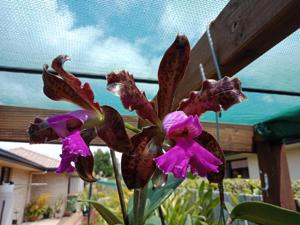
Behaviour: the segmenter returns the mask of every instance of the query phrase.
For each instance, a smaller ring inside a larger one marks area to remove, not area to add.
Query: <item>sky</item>
[[[124,69],[132,73],[135,77],[151,79],[157,79],[158,66],[164,52],[173,41],[177,34],[186,34],[192,47],[204,33],[209,22],[215,19],[224,6],[228,3],[228,0],[179,0],[167,1],[155,0],[151,1],[141,0],[91,0],[83,1],[51,0],[47,1],[37,0],[18,1],[2,0],[0,4],[1,11],[0,32],[0,66],[9,66],[41,69],[44,64],[51,64],[52,59],[59,54],[68,54],[72,60],[66,63],[65,68],[72,71],[102,74]],[[300,34],[299,30],[235,75],[240,78],[244,87],[254,87],[281,90],[299,91],[300,79],[299,73],[300,69]],[[33,107],[74,110],[78,107],[68,103],[51,101],[44,96],[42,89],[42,80],[39,75],[17,74],[0,72],[0,104]],[[248,100],[234,107],[222,115],[221,122],[256,123],[271,115],[300,103],[299,98],[282,96],[247,93]],[[97,100],[103,105],[108,104],[118,109],[121,114],[134,115],[123,108],[118,98],[105,90],[105,81],[86,79],[82,79],[83,82],[89,82],[94,90]],[[158,89],[157,85],[143,84],[137,84],[144,91],[149,99],[154,97]],[[215,116],[211,113],[203,115],[202,120],[213,121]]]

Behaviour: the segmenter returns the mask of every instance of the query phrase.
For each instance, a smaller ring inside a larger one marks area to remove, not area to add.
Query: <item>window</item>
[[[1,170],[1,174],[0,181],[1,185],[2,183],[6,183],[10,182],[11,168],[7,167],[2,167]]]
[[[247,159],[239,159],[237,160],[231,160],[227,161],[227,177],[230,178],[235,178],[239,177],[244,178],[249,178],[249,172]]]

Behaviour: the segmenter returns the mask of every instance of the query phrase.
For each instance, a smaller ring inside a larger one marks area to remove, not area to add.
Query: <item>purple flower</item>
[[[47,119],[48,124],[62,140],[63,146],[62,154],[59,156],[62,158],[59,166],[56,171],[57,173],[70,172],[74,172],[74,168],[71,164],[71,162],[76,162],[79,155],[85,157],[91,155],[91,153],[87,145],[84,140],[80,135],[80,131],[83,126],[88,120],[92,120],[95,116],[93,112],[85,110],[79,110],[75,111],[69,113],[57,115]]]
[[[154,159],[158,168],[160,168],[165,174],[169,173],[173,173],[176,178],[185,178],[187,173],[188,169],[190,169],[193,175],[206,176],[208,172],[218,172],[218,167],[222,162],[211,153],[195,141],[193,139],[200,135],[202,131],[202,127],[199,121],[197,116],[188,116],[182,111],[176,111],[171,113],[166,116],[163,122],[163,127],[165,131],[168,138],[174,140],[176,143],[176,145],[163,155],[160,156]]]

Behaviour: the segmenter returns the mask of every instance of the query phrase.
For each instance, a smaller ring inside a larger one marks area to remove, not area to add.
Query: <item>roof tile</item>
[[[50,157],[33,151],[23,148],[14,148],[16,149],[12,149],[8,150],[9,152],[14,154],[20,157],[24,158],[42,166],[46,168],[57,168],[59,164],[59,160],[55,159]]]

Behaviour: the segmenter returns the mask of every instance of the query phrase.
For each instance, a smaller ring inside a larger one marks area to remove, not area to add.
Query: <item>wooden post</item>
[[[254,145],[254,149],[257,153],[259,165],[260,173],[260,178],[262,183],[262,187],[266,187],[269,186],[268,190],[263,191],[263,201],[269,203],[274,204],[287,209],[296,210],[295,203],[293,197],[293,193],[291,187],[291,182],[289,172],[285,146],[283,144],[276,142],[272,142],[265,140],[260,137],[259,140],[255,140]],[[267,173],[268,184],[266,184],[265,175]]]

